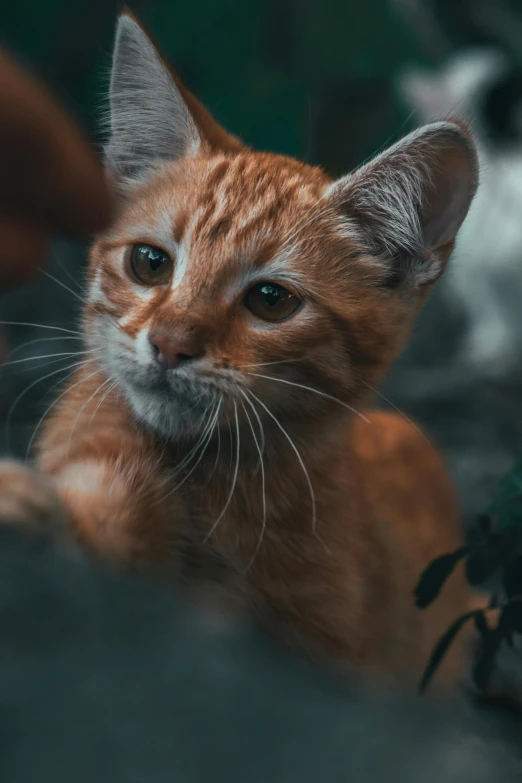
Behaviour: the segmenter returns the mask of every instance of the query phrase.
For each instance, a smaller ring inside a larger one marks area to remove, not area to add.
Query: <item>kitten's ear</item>
[[[106,150],[107,162],[117,177],[126,181],[138,179],[157,160],[174,160],[197,153],[202,144],[228,149],[241,146],[238,141],[221,129],[195,97],[185,88],[163,60],[158,50],[136,20],[128,12],[119,16],[113,55],[110,88],[110,138]]]
[[[453,248],[457,232],[466,216],[478,184],[478,165],[476,152],[471,138],[464,127],[452,122],[439,122],[424,127],[414,132],[352,174],[345,177],[331,185],[325,196],[343,215],[360,235],[369,252],[382,262],[384,275],[391,286],[406,283],[417,286],[432,282],[441,274]]]

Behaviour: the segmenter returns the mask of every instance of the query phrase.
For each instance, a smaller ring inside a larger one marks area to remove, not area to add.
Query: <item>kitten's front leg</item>
[[[183,516],[179,497],[169,493],[169,485],[145,463],[140,464],[136,453],[137,464],[129,464],[117,459],[89,456],[56,466],[51,475],[11,459],[0,460],[0,523],[32,533],[72,539],[105,560],[131,566],[172,566],[175,553],[173,542],[175,529],[180,523]]]
[[[68,525],[68,514],[66,508],[62,502],[52,479],[41,472],[20,462],[10,459],[0,459],[0,525],[6,525],[30,532],[48,534],[64,532]]]
[[[186,516],[179,493],[173,491],[176,484],[169,462],[164,459],[164,445],[138,425],[115,391],[99,399],[96,394],[106,383],[105,376],[81,371],[74,378],[52,414],[43,424],[36,445],[36,470],[8,460],[0,462],[0,519],[21,525],[54,531],[58,528],[65,530],[68,537],[104,560],[133,567],[168,567],[169,574],[179,550],[180,530]]]
[[[177,494],[171,492],[172,486],[142,455],[136,453],[132,459],[86,455],[53,470],[54,482],[61,499],[71,517],[73,534],[85,547],[105,559],[134,566],[174,567],[175,553],[175,537],[184,516],[181,500]]]

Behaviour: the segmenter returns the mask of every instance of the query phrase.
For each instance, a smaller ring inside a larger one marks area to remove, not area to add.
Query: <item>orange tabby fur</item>
[[[76,374],[45,424],[38,445],[38,464],[52,478],[71,519],[72,532],[91,550],[108,559],[176,575],[182,572],[186,541],[215,552],[236,572],[247,593],[261,600],[300,643],[338,659],[372,669],[420,671],[435,640],[447,624],[469,604],[464,579],[456,575],[433,607],[423,612],[414,607],[412,592],[421,571],[432,558],[459,546],[459,507],[441,461],[423,435],[400,415],[365,410],[371,392],[402,347],[432,282],[444,267],[477,182],[473,150],[465,131],[452,125],[440,167],[450,171],[470,168],[469,193],[451,231],[424,253],[422,264],[438,263],[441,269],[417,285],[390,282],[382,247],[361,238],[386,230],[386,214],[362,201],[388,164],[386,159],[347,182],[348,203],[357,189],[353,210],[327,202],[331,180],[321,171],[285,157],[251,151],[220,129],[183,88],[202,142],[196,152],[168,161],[135,178],[113,227],[96,241],[90,255],[89,294],[84,313],[84,328],[91,361]],[[179,433],[164,406],[160,415],[143,403],[147,391],[130,392],[114,368],[114,362],[129,362],[126,372],[136,371],[151,334],[158,331],[203,357],[204,381],[181,374],[198,416],[181,401]],[[249,280],[275,279],[306,298],[306,306],[283,324],[259,325],[242,302]],[[129,274],[129,251],[136,241],[178,251],[175,284],[143,289]],[[215,415],[207,443],[178,475],[175,470]],[[436,135],[414,141],[408,156],[429,155]],[[432,192],[425,197],[423,218],[440,208]],[[263,472],[260,468],[261,432],[254,407],[264,426]],[[265,483],[266,519],[263,510],[263,479]],[[199,382],[204,400],[198,409]]]

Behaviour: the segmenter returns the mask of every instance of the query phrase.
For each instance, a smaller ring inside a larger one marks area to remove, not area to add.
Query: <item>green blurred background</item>
[[[253,146],[294,155],[326,166],[332,173],[353,167],[387,140],[405,120],[404,110],[390,91],[390,77],[404,61],[431,61],[444,53],[436,44],[427,48],[416,23],[412,26],[400,5],[384,0],[234,0],[183,2],[179,0],[136,0],[130,5],[188,84],[224,124]],[[5,43],[50,83],[73,113],[95,134],[96,119],[106,83],[116,14],[122,5],[112,0],[24,0],[3,5],[0,16],[0,31]]]
[[[521,0],[262,0],[135,0],[129,6],[150,31],[186,82],[225,125],[253,146],[298,156],[324,166],[333,173],[352,168],[409,123],[407,114],[391,88],[391,78],[404,63],[438,63],[457,47],[509,38],[522,10]],[[73,113],[95,134],[99,106],[103,99],[110,60],[115,17],[123,6],[113,0],[23,0],[9,3],[3,0],[0,13],[0,34],[4,43],[48,81]]]

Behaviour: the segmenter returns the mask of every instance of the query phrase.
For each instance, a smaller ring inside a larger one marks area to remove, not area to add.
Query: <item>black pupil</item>
[[[271,285],[266,284],[261,286],[261,294],[263,295],[265,302],[269,307],[273,307],[278,304],[281,298],[282,289],[277,286]]]
[[[152,271],[156,271],[165,261],[165,254],[161,251],[157,249],[150,247],[141,247],[141,252],[148,258],[149,264]]]

